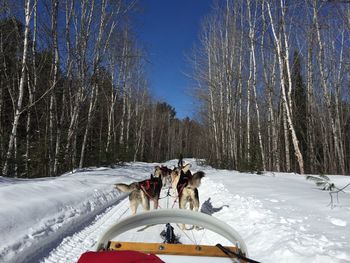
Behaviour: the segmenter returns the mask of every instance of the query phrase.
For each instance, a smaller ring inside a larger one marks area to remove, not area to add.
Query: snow
[[[328,192],[319,190],[312,181],[307,181],[303,175],[267,172],[261,175],[214,169],[207,166],[201,166],[193,159],[184,159],[192,164],[192,171],[203,170],[206,174],[199,189],[202,212],[212,215],[225,222],[238,231],[245,241],[251,258],[263,262],[350,262],[350,195],[349,190],[339,194],[339,200],[332,209],[329,205],[330,197]],[[92,168],[75,171],[58,177],[27,180],[0,177],[0,262],[76,262],[80,254],[92,248],[101,234],[110,226],[122,218],[130,215],[129,202],[126,194],[122,194],[113,188],[113,184],[120,182],[129,183],[147,178],[153,171],[156,163],[135,162],[113,168]],[[174,232],[180,235],[182,243],[194,243],[214,244],[225,241],[210,231],[200,230],[188,230],[181,232],[177,227]],[[123,240],[134,241],[162,242],[159,234],[163,226],[157,226],[129,231],[120,236]],[[350,177],[330,175],[330,179],[339,189],[349,183]],[[170,208],[175,204],[172,198],[163,198],[160,203],[161,208]],[[171,167],[177,164],[177,159],[163,164]]]

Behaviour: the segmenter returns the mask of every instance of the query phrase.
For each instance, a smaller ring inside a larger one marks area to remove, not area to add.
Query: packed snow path
[[[68,262],[76,262],[82,253],[93,248],[94,247],[99,237],[104,231],[120,219],[130,215],[129,202],[128,198],[125,198],[118,204],[110,208],[104,213],[98,216],[92,224],[81,231],[71,236],[65,238],[60,245],[51,252],[49,256],[41,262],[52,263],[57,262],[61,263]],[[163,241],[159,234],[165,229],[165,225],[158,225],[154,226],[147,226],[138,228],[127,232],[119,236],[117,240],[128,241],[161,242]],[[214,242],[207,238],[210,231],[200,230],[190,230],[182,231],[177,225],[173,224],[175,229],[175,233],[181,236],[180,240],[182,243],[197,244],[211,244]],[[160,209],[168,207],[169,209],[174,203],[176,198],[168,197],[160,201]],[[166,197],[166,191],[162,191],[161,197]],[[229,243],[222,238],[221,242],[225,244]],[[214,241],[217,242],[221,238],[217,236]]]
[[[329,196],[327,192],[318,190],[312,182],[307,181],[301,175],[267,173],[263,176],[215,169],[195,165],[195,160],[186,160],[194,164],[193,171],[203,170],[207,173],[199,189],[199,193],[201,204],[201,211],[212,215],[227,223],[237,230],[246,242],[250,257],[263,262],[337,262],[344,263],[350,261],[350,202],[349,193],[341,194],[339,204],[333,209],[327,206],[329,202]],[[123,182],[127,183],[143,179],[151,173],[155,164],[135,163],[129,166],[101,171],[93,170],[62,177],[71,182],[79,181],[80,188],[83,180],[92,194],[99,198],[101,202],[87,202],[96,209],[90,208],[90,213],[83,213],[80,209],[74,208],[84,215],[85,223],[80,220],[71,220],[75,215],[57,217],[42,226],[41,239],[37,236],[32,236],[32,247],[29,239],[25,241],[18,240],[17,247],[9,245],[0,251],[6,262],[28,262],[22,255],[28,255],[40,262],[75,262],[83,252],[92,248],[95,244],[99,235],[107,228],[121,218],[130,215],[129,202],[127,196],[111,188],[112,183]],[[175,233],[181,236],[180,240],[184,243],[191,243],[214,244],[225,241],[221,240],[210,231],[196,230],[183,232],[175,227]],[[139,232],[135,229],[120,236],[121,240],[161,242],[159,234],[165,226],[154,226]],[[333,176],[331,178],[340,187],[344,185],[349,181],[349,177]],[[173,206],[173,200],[163,198],[160,205],[163,208]],[[40,245],[46,244],[46,250],[35,252],[33,248],[37,248],[40,240]],[[97,211],[103,212],[92,219],[91,215]],[[165,164],[169,166],[176,164],[176,160]],[[66,207],[63,214],[67,215],[70,210]],[[97,175],[103,172],[105,176]],[[53,234],[61,231],[60,235]],[[12,253],[16,255],[11,258]],[[51,242],[46,241],[51,238]]]

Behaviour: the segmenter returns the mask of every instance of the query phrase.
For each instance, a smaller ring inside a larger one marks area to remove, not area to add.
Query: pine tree
[[[307,168],[307,159],[308,161],[307,152],[307,143],[306,139],[307,135],[307,122],[306,124],[307,116],[307,111],[306,107],[307,103],[306,88],[303,79],[302,74],[302,70],[301,59],[300,54],[296,51],[294,51],[293,58],[292,75],[291,79],[292,83],[293,109],[293,121],[295,124],[295,128],[297,137],[300,144],[300,148],[302,153],[306,160],[306,170]]]

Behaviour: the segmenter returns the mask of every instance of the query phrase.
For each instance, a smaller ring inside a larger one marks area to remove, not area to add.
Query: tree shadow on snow
[[[223,209],[223,207],[229,207],[228,205],[224,205],[220,207],[213,207],[212,202],[211,204],[211,199],[210,197],[202,204],[200,212],[210,215]]]

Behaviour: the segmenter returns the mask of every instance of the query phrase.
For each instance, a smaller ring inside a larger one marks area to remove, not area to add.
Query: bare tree
[[[17,134],[17,128],[19,123],[19,119],[21,115],[22,105],[24,93],[24,86],[26,79],[26,73],[27,55],[28,55],[30,22],[32,17],[32,11],[37,2],[35,0],[33,4],[31,4],[31,0],[26,0],[24,4],[25,21],[25,25],[23,45],[23,52],[21,66],[21,72],[20,81],[18,89],[18,95],[15,112],[12,125],[12,129],[10,135],[7,153],[5,163],[2,172],[4,175],[8,175],[9,164],[12,154],[17,154],[14,152],[15,146],[15,142]]]
[[[284,72],[284,67],[285,63],[289,63],[289,61],[285,61],[282,52],[282,41],[281,37],[277,37],[277,36],[269,2],[267,2],[267,8],[270,19],[272,32],[277,52],[279,68],[280,68],[280,77],[281,87],[282,99],[283,103],[282,105],[285,111],[289,129],[292,137],[292,140],[296,157],[298,161],[299,169],[300,173],[304,175],[304,163],[302,154],[299,147],[299,143],[297,138],[292,120],[286,93],[285,89],[286,83]],[[281,0],[280,3],[280,7],[281,9],[285,8],[283,1]],[[285,45],[285,53],[289,52],[288,48]],[[288,75],[288,70],[287,73]]]
[[[336,111],[336,115],[334,118],[332,115],[331,108],[332,108],[330,95],[331,91],[327,83],[327,80],[325,64],[325,50],[324,44],[321,38],[320,26],[318,19],[318,12],[317,7],[318,5],[316,0],[313,0],[313,21],[315,26],[317,41],[319,48],[318,57],[320,72],[321,83],[323,90],[323,95],[326,106],[327,115],[330,122],[332,135],[333,137],[336,154],[337,159],[340,166],[340,170],[344,175],[345,171],[344,154],[342,148],[339,136],[339,128],[335,119],[339,119],[339,101],[336,99],[337,105],[335,105]],[[343,65],[340,63],[340,67]],[[341,69],[338,70],[341,72]]]

